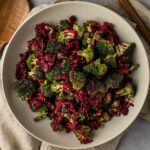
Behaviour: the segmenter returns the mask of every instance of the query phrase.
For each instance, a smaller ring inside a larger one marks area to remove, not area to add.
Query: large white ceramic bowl
[[[120,134],[131,125],[139,113],[143,105],[146,98],[148,92],[149,82],[149,66],[148,61],[145,50],[142,43],[137,34],[134,30],[122,17],[110,10],[102,6],[97,5],[92,3],[82,2],[77,2],[68,2],[60,3],[52,5],[36,14],[25,21],[16,32],[11,39],[7,49],[3,63],[2,73],[3,87],[4,94],[10,108],[12,112],[16,118],[25,129],[34,136],[41,140],[45,141],[54,146],[65,148],[74,149],[87,148],[95,146],[102,144],[111,140]],[[79,23],[87,21],[87,20],[106,21],[113,23],[119,35],[123,41],[136,43],[136,49],[135,49],[133,61],[139,64],[140,66],[137,71],[132,74],[134,82],[137,86],[137,93],[135,97],[134,107],[130,108],[129,114],[127,116],[115,117],[109,122],[105,124],[104,128],[101,128],[95,131],[94,134],[93,142],[89,144],[80,144],[76,137],[71,133],[67,134],[62,132],[63,133],[57,133],[53,132],[50,126],[50,121],[47,119],[37,123],[33,122],[33,118],[35,114],[31,111],[26,103],[19,100],[16,95],[12,89],[12,84],[15,80],[15,76],[16,64],[19,58],[19,53],[24,52],[27,46],[26,42],[30,39],[34,37],[34,33],[35,25],[42,22],[55,23],[61,19],[66,18],[71,15],[77,15]]]

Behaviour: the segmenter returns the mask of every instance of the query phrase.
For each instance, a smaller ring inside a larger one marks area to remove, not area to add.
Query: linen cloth
[[[33,137],[24,130],[16,121],[10,111],[5,101],[4,100],[3,95],[1,95],[0,102],[0,149],[3,150],[62,150],[59,148],[53,147],[44,142],[42,142]],[[127,14],[125,12],[120,6],[117,1],[118,0],[102,0],[104,1],[98,0],[94,0],[91,2],[94,2],[98,4],[103,5],[115,11],[125,17],[128,18]],[[140,3],[136,0],[130,0],[130,2],[133,6],[137,10],[148,26],[149,28],[150,26],[150,11]],[[88,150],[115,150],[120,139],[121,135],[109,142],[99,146],[93,148],[85,149]],[[140,116],[150,121],[150,102],[149,97],[150,99],[150,91],[146,101],[146,102],[141,112]],[[29,15],[32,15],[42,9],[48,6],[46,4],[37,7],[33,9]],[[149,60],[150,60],[150,48],[148,44],[142,39],[146,48]],[[61,1],[64,1],[62,0],[52,0],[48,3],[50,4]],[[142,38],[141,34],[140,37]]]

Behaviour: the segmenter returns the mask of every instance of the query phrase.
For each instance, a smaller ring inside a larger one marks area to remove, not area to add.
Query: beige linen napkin
[[[51,146],[44,142],[42,142],[36,139],[29,134],[19,125],[10,112],[10,111],[4,100],[3,95],[1,96],[0,107],[0,149],[3,150],[61,150],[60,148],[56,148]],[[105,0],[103,1],[95,0],[96,3],[103,5],[117,12],[123,16],[128,17],[124,11],[119,5],[117,1],[118,0]],[[130,0],[131,4],[135,7],[138,12],[140,12],[141,17],[145,19],[145,21],[150,28],[150,11],[141,4],[136,0]],[[121,135],[109,142],[99,146],[93,148],[87,149],[85,150],[115,150],[117,146],[120,139]],[[149,101],[150,95],[150,91],[146,101],[146,102],[141,112],[140,116],[148,120],[150,120],[150,99]],[[31,15],[48,6],[46,5],[42,5],[33,9],[30,14]],[[149,59],[150,61],[150,53],[148,44],[144,41],[143,41],[147,51]],[[51,0],[49,4],[60,1],[63,1],[61,0]]]

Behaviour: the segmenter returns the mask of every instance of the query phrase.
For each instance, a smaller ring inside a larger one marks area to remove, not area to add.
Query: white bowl
[[[16,118],[25,129],[30,133],[37,138],[57,147],[73,149],[87,148],[100,145],[111,140],[120,134],[131,125],[139,113],[143,105],[146,98],[148,92],[149,82],[149,66],[147,56],[145,50],[141,41],[137,34],[131,26],[120,16],[114,12],[102,6],[97,5],[92,3],[73,1],[75,2],[65,2],[52,5],[36,14],[25,21],[15,33],[9,43],[4,59],[2,71],[3,89],[5,97],[12,112]],[[135,97],[134,107],[130,108],[129,114],[127,116],[115,117],[109,122],[105,124],[104,128],[101,128],[95,131],[94,134],[93,142],[88,144],[82,144],[82,146],[72,133],[67,134],[65,133],[57,133],[53,132],[50,126],[50,121],[47,119],[37,123],[33,122],[33,118],[35,114],[31,111],[26,103],[19,100],[14,93],[12,89],[12,84],[15,80],[15,76],[16,64],[19,58],[19,53],[26,51],[27,41],[34,37],[34,33],[35,25],[42,22],[55,23],[61,19],[66,18],[71,15],[77,15],[79,23],[87,21],[87,20],[106,21],[110,22],[114,24],[116,30],[123,41],[136,43],[136,48],[134,52],[134,56],[133,61],[139,64],[140,66],[137,71],[132,74],[134,82],[137,86],[137,93]]]

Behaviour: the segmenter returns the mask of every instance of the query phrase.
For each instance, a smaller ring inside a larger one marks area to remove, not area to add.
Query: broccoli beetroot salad
[[[80,142],[85,144],[92,141],[92,131],[104,126],[105,122],[109,121],[113,116],[128,115],[129,107],[133,105],[132,99],[135,94],[135,88],[131,79],[128,75],[137,68],[137,64],[132,64],[131,57],[136,44],[133,43],[121,42],[112,24],[107,22],[101,23],[94,21],[88,21],[79,26],[76,16],[72,16],[67,19],[62,20],[57,24],[49,24],[45,23],[37,24],[35,30],[35,37],[28,42],[27,51],[20,55],[20,60],[16,67],[16,81],[13,86],[18,95],[22,100],[27,102],[33,112],[38,112],[38,116],[34,118],[35,121],[39,121],[45,118],[49,118],[52,129],[56,132],[64,131],[68,133],[72,131]]]

